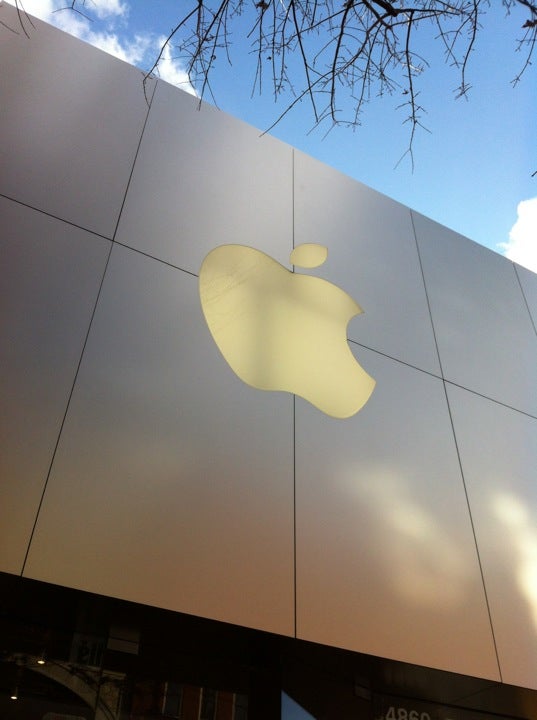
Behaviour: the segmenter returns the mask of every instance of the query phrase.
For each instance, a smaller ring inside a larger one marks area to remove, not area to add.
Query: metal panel
[[[19,32],[10,32],[3,28],[0,50],[0,64],[2,68],[2,112],[0,116],[0,193],[111,238],[115,228],[148,108],[142,86],[142,74],[130,66],[36,19],[32,19],[33,27],[27,22],[28,37],[21,31],[16,9],[4,3],[0,8],[0,20]]]
[[[364,314],[357,317],[349,323],[349,338],[420,368],[439,375],[440,371],[410,214],[407,208],[295,150],[295,244],[315,242],[328,246],[328,260],[316,273],[338,284],[351,294],[364,310]]]
[[[537,274],[522,266],[515,264],[515,269],[523,291],[524,295],[535,328],[537,328]]]
[[[280,262],[287,263],[292,246],[292,151],[290,147],[226,114],[164,83],[159,81],[118,232],[118,241],[197,274],[203,258],[216,245],[232,243],[251,245],[272,255]]]
[[[237,379],[217,351],[202,316],[196,277],[120,246],[115,245],[30,553],[26,573],[31,577],[153,605],[282,633],[293,632],[293,507],[292,396],[254,390]]]
[[[537,689],[537,486],[535,481],[537,464],[537,420],[459,388],[448,385],[448,393],[476,534],[502,673],[503,682]]]
[[[299,638],[398,660],[498,680],[499,676],[481,575],[443,387],[441,380],[365,349],[354,348],[358,360],[377,380],[377,386],[365,409],[349,420],[336,422],[296,400],[297,628]]]
[[[41,495],[94,306],[111,242],[0,197],[1,263],[2,269],[1,298],[0,380],[2,401],[0,454],[0,569],[9,572],[20,572]]]
[[[537,339],[512,262],[413,212],[419,247],[444,376],[454,383],[531,414],[537,414]]]

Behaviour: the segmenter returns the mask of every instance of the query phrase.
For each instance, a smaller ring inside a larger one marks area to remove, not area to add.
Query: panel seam
[[[512,263],[516,278],[521,291],[524,302],[529,315],[530,321],[537,336],[537,328],[528,303],[525,292],[518,273],[515,263]]]
[[[78,361],[63,415],[50,461],[41,495],[21,568],[20,574],[21,578],[25,571],[44,500],[59,445],[69,410],[71,401],[78,378],[79,373],[99,301],[110,260],[115,238],[137,159],[148,120],[155,91],[154,91],[150,101],[132,165],[112,239],[106,238],[110,242],[110,246],[101,279]]]
[[[127,196],[129,191],[136,164],[147,125],[152,107],[152,103],[154,99],[159,82],[157,79],[150,101],[148,101],[146,95],[146,101],[148,105],[147,111],[133,161],[129,175],[123,198],[118,215],[113,235],[113,242],[115,239],[122,215]]]
[[[422,281],[424,291],[429,315],[430,322],[438,360],[442,379],[444,379],[444,373],[434,324],[429,297],[428,295],[423,266],[418,243],[413,213],[411,209],[409,211],[415,244]]]
[[[443,377],[442,376],[420,367],[401,359],[365,344],[351,338],[347,338],[347,342],[403,365],[419,372],[439,380],[443,380],[448,385],[458,387],[468,392],[513,411],[536,420],[537,416],[529,412],[503,402],[465,386]]]
[[[0,197],[32,210],[45,216],[86,232],[99,238],[104,239],[110,242],[112,237],[103,234],[82,225],[76,223],[63,217],[56,215],[45,210],[0,192]]]
[[[483,569],[472,512],[459,449],[449,398],[445,380],[443,384],[451,427],[457,455],[460,472],[467,505],[471,528],[474,540],[478,565],[481,577],[486,606],[487,610],[496,660],[501,683],[503,680],[501,665],[495,635],[490,606]]]
[[[90,319],[82,348],[73,379],[60,426],[54,447],[46,476],[45,481],[33,524],[28,543],[20,574],[22,578],[24,573],[43,503],[55,459],[66,420],[72,397],[77,380],[85,350],[96,311],[111,255],[113,244],[109,239],[110,246]]]
[[[122,247],[128,250],[141,255],[147,258],[160,263],[175,270],[182,272],[194,277],[199,278],[199,273],[197,273],[175,264],[162,258],[154,256],[147,252],[131,246],[121,241],[115,240],[115,245]]]
[[[495,655],[500,681],[503,682],[502,673],[492,618],[483,569],[471,507],[456,433],[442,364],[427,288],[420,252],[414,220],[413,212],[409,209],[416,248],[429,314],[434,339],[439,363],[442,377],[442,381],[453,439],[454,441],[462,484],[466,501],[470,523],[482,585]]]

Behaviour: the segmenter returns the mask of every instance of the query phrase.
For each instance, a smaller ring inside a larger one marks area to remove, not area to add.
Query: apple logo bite
[[[289,392],[300,396],[328,415],[337,418],[347,418],[359,411],[368,400],[375,386],[375,380],[364,371],[353,355],[347,342],[346,329],[351,318],[363,312],[360,306],[343,290],[322,278],[294,273],[266,254],[248,246],[230,244],[219,246],[209,252],[202,263],[199,276],[199,290],[202,309],[211,334],[222,355],[239,378],[257,389]],[[294,249],[289,262],[302,267],[317,267],[326,260],[327,248],[316,244],[303,244]]]

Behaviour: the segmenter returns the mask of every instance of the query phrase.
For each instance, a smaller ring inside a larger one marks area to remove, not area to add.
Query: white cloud
[[[158,76],[163,80],[183,89],[193,95],[197,95],[193,87],[190,82],[188,75],[179,61],[172,56],[170,45],[165,45],[161,58],[158,65],[157,72]],[[157,53],[164,44],[166,38],[162,36],[156,41]]]
[[[120,39],[117,34],[104,32],[96,33],[90,31],[86,35],[84,39],[91,44],[112,55],[133,65],[139,65],[152,45],[150,37],[146,36],[138,35],[132,40],[125,39]]]
[[[49,18],[53,10],[53,0],[17,0],[7,0],[8,3],[19,8],[21,11],[25,11],[36,17],[50,22]]]
[[[44,13],[42,14],[32,13],[31,9],[27,11],[66,32],[74,36],[85,40],[89,31],[90,23],[88,19],[83,16],[65,9],[57,9],[53,7],[48,16],[43,17]],[[60,3],[48,2],[45,4],[53,6]]]
[[[119,0],[92,0],[88,5],[100,19],[112,16],[125,16],[128,12],[128,4]]]
[[[500,243],[499,247],[509,259],[537,273],[537,197],[526,200],[522,201],[517,206],[518,219],[509,232],[509,241],[506,243]]]
[[[68,10],[69,3],[64,0],[17,0],[6,0],[13,5],[17,5],[21,9],[34,16],[53,24],[57,25],[62,22],[61,18],[77,18],[80,24],[88,23],[87,19],[93,15],[100,19],[127,16],[129,8],[128,3],[120,0],[89,0],[85,2],[81,0],[76,5],[77,11]]]
[[[18,5],[21,9],[102,50],[120,59],[145,70],[151,66],[158,55],[165,40],[165,36],[158,37],[149,32],[133,36],[128,34],[128,27],[125,22],[129,11],[129,3],[125,0],[98,0],[78,1],[79,13],[66,8],[66,0],[19,0]],[[181,63],[172,56],[171,48],[166,45],[156,72],[160,78],[194,95],[197,95]],[[121,34],[116,26],[117,18],[121,18]],[[16,5],[16,0],[7,0]]]
[[[11,4],[16,5],[22,10],[79,38],[85,40],[90,32],[92,9],[97,13],[97,6],[102,3],[98,0],[95,4],[91,3],[86,6],[80,3],[80,12],[69,9],[65,0],[17,0],[8,0]],[[98,17],[102,18],[101,14]]]

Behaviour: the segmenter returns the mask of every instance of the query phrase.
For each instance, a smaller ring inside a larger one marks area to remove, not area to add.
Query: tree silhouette
[[[418,32],[429,31],[443,47],[446,61],[457,70],[457,96],[466,96],[468,89],[466,70],[477,35],[481,30],[481,16],[491,7],[487,0],[460,0],[456,2],[363,0],[198,0],[178,19],[148,74],[155,72],[164,48],[171,44],[185,64],[191,81],[203,97],[209,94],[214,98],[211,82],[215,61],[222,53],[231,61],[234,35],[244,33],[251,43],[253,88],[259,92],[272,92],[276,100],[286,92],[291,99],[269,128],[273,127],[298,103],[305,100],[310,104],[314,124],[358,126],[365,105],[374,97],[396,92],[401,95],[406,121],[410,124],[408,153],[411,157],[415,131],[422,124],[423,110],[414,79],[427,68],[427,59],[418,53]],[[537,4],[522,0],[502,0],[502,8],[508,22],[516,6],[528,12],[516,50],[523,50],[521,68],[513,83],[518,83],[531,62],[537,39]]]
[[[374,97],[396,93],[403,99],[399,106],[404,112],[404,121],[410,125],[408,152],[411,158],[415,132],[421,125],[424,111],[415,79],[428,68],[427,58],[419,54],[425,32],[443,47],[446,62],[457,72],[456,95],[460,97],[468,93],[467,68],[477,35],[483,31],[481,19],[487,11],[505,12],[507,22],[513,22],[516,9],[525,13],[516,50],[522,51],[520,70],[512,84],[517,84],[531,63],[537,40],[537,4],[526,0],[503,0],[492,10],[490,0],[462,0],[442,2],[437,0],[402,0],[396,3],[385,0],[191,0],[179,5],[177,23],[169,33],[146,77],[158,72],[159,63],[167,47],[174,48],[174,55],[182,61],[193,85],[201,98],[209,96],[216,102],[211,83],[216,60],[223,56],[231,63],[236,38],[250,43],[250,56],[239,61],[252,63],[252,92],[271,92],[276,100],[284,98],[283,110],[266,130],[270,130],[299,103],[305,101],[310,105],[314,125],[341,125],[353,127],[359,125],[365,105]],[[69,0],[65,9],[83,13],[92,0]]]

